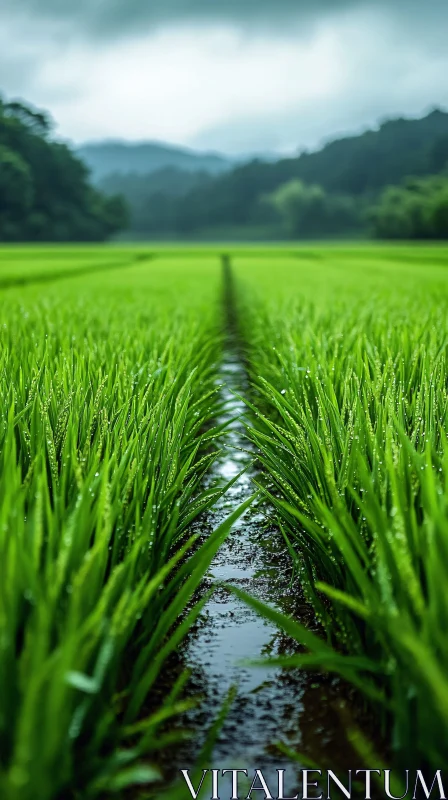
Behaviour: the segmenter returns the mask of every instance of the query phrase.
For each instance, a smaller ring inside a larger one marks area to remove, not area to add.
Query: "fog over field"
[[[418,115],[436,104],[448,104],[446,81],[448,58],[445,42],[448,7],[440,0],[431,0],[425,4],[396,2],[292,2],[288,0],[265,2],[222,0],[218,2],[172,0],[151,2],[120,0],[108,4],[83,0],[73,5],[57,0],[3,0],[0,11],[0,86],[8,96],[29,98],[52,111],[60,134],[76,142],[99,138],[156,139],[228,153],[295,151],[302,146],[313,147],[332,134],[360,129],[382,117],[397,114]]]

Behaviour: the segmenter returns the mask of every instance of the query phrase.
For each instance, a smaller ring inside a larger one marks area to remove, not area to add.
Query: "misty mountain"
[[[398,118],[385,121],[375,129],[331,141],[319,150],[304,153],[292,158],[281,158],[273,163],[258,159],[236,164],[218,174],[190,173],[180,170],[158,171],[139,180],[120,180],[111,176],[107,183],[101,183],[104,191],[124,194],[130,208],[132,230],[152,235],[201,236],[211,228],[224,238],[228,229],[234,231],[275,224],[275,216],[265,199],[284,185],[295,180],[312,187],[319,187],[331,197],[337,198],[340,208],[349,201],[360,209],[375,201],[387,186],[400,184],[408,178],[438,174],[448,167],[448,112],[435,110],[421,119]]]
[[[117,141],[102,141],[94,143],[88,143],[79,147],[77,151],[78,156],[84,161],[90,170],[93,182],[98,183],[111,174],[122,174],[148,175],[166,168],[173,168],[188,172],[202,172],[212,175],[219,175],[230,169],[233,165],[232,160],[218,154],[197,152],[188,149],[152,142],[132,143]]]

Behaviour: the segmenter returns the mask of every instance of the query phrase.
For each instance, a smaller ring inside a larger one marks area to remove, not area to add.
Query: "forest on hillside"
[[[335,238],[448,239],[448,113],[437,110],[418,120],[395,119],[383,123],[378,129],[333,141],[317,151],[275,161],[252,160],[246,163],[219,162],[221,172],[216,173],[216,158],[197,155],[198,170],[194,170],[195,156],[188,153],[188,170],[176,165],[187,157],[182,152],[149,145],[124,148],[128,165],[133,163],[133,172],[118,160],[116,170],[108,174],[91,172],[78,153],[54,137],[49,115],[20,102],[0,101],[0,241],[100,241],[119,235],[129,238],[271,240]],[[145,173],[150,158],[163,152],[164,167]],[[100,143],[95,149],[96,157],[105,163]],[[171,166],[166,160],[172,152],[174,161]],[[145,153],[145,162],[139,162],[139,153]]]
[[[448,237],[448,113],[437,110],[418,120],[397,119],[384,122],[378,129],[333,141],[318,151],[272,162],[256,159],[233,167],[218,175],[166,167],[152,173],[115,171],[100,181],[99,186],[107,193],[121,192],[129,205],[132,231],[143,236],[185,238],[247,238],[266,239],[367,236],[386,238],[409,238],[442,239]]]
[[[87,168],[68,146],[53,139],[51,121],[48,115],[19,102],[5,102],[0,99],[0,241],[100,241],[106,239],[128,225],[127,207],[123,199],[113,194],[106,195],[91,185]]]

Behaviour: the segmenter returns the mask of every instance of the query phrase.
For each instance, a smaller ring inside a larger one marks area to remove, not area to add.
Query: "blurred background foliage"
[[[51,120],[45,113],[38,112],[21,103],[5,103],[0,100],[0,241],[93,241],[106,239],[128,224],[127,208],[124,200],[116,195],[106,196],[90,184],[88,169],[80,159],[76,157],[68,146],[53,139]]]
[[[383,122],[377,129],[331,141],[316,152],[303,152],[295,157],[239,161],[153,144],[111,143],[101,142],[74,150],[54,138],[49,116],[22,103],[0,101],[0,241],[99,241],[116,236],[127,239],[259,240],[376,238],[381,239],[448,239],[448,113],[437,109],[421,119],[394,119]]]

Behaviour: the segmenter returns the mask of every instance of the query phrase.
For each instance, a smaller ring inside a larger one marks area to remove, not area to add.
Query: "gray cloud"
[[[446,32],[448,25],[448,3],[444,0],[426,0],[425,5],[415,0],[75,0],[0,0],[0,91],[51,110],[62,134],[77,140],[114,136],[126,138],[160,138],[191,145],[234,151],[276,150],[315,146],[322,138],[368,126],[384,115],[417,115],[435,103],[447,106],[448,96],[444,78],[448,71]]]
[[[16,16],[31,14],[38,18],[67,24],[73,32],[77,31],[99,38],[118,36],[144,28],[149,29],[170,24],[229,23],[250,29],[255,26],[267,29],[280,29],[292,24],[306,33],[307,29],[323,17],[364,7],[370,7],[396,18],[404,29],[423,24],[423,30],[430,28],[435,32],[440,31],[444,22],[448,22],[448,6],[445,0],[427,0],[424,4],[419,0],[78,0],[74,3],[63,0],[2,0],[3,13]]]
[[[448,54],[434,60],[426,60],[425,54],[409,44],[409,48],[397,46],[395,58],[387,60],[383,57],[377,67],[368,60],[363,65],[356,57],[351,64],[351,78],[341,91],[336,91],[322,102],[308,99],[275,114],[263,113],[253,116],[244,115],[226,120],[221,124],[205,129],[188,142],[192,147],[200,149],[208,148],[233,154],[277,153],[297,154],[305,150],[313,150],[341,136],[355,135],[367,129],[375,129],[382,121],[400,116],[409,117],[420,117],[431,111],[436,106],[448,111],[448,89],[445,78],[448,71]],[[412,72],[412,62],[416,66]]]

